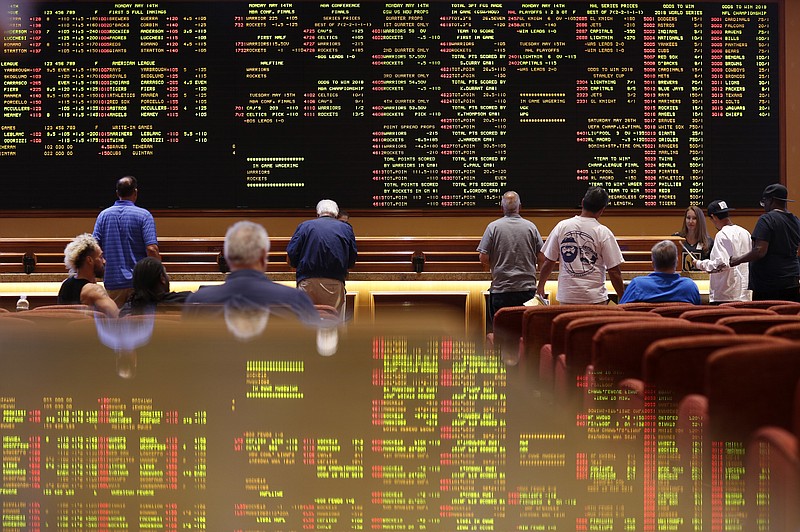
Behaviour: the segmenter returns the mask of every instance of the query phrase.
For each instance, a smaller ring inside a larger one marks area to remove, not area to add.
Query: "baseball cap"
[[[771,198],[776,199],[782,201],[794,201],[788,199],[788,192],[785,186],[776,183],[767,186],[764,190],[762,195],[762,199],[766,199]]]
[[[707,211],[709,216],[727,212],[736,209],[728,207],[727,203],[723,200],[716,200],[709,203]]]

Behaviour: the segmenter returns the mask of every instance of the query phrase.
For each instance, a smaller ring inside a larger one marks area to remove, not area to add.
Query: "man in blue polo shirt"
[[[678,257],[677,246],[671,240],[663,240],[654,245],[651,250],[651,254],[654,271],[646,276],[633,278],[625,291],[619,303],[642,302],[682,302],[700,305],[701,299],[697,285],[691,279],[683,277],[676,272]]]
[[[328,305],[335,308],[344,316],[346,291],[344,281],[349,269],[353,267],[357,258],[357,247],[353,229],[350,225],[337,219],[339,212],[338,206],[333,200],[323,199],[316,205],[317,218],[303,222],[297,228],[286,248],[289,264],[296,269],[297,288],[307,293],[315,304]]]
[[[160,260],[160,256],[154,220],[150,212],[135,205],[138,195],[138,185],[135,177],[125,176],[117,180],[116,189],[118,199],[113,205],[100,213],[95,224],[93,235],[104,251],[106,262],[104,285],[110,296],[120,307],[125,303],[133,289],[133,269],[138,261],[147,256],[153,257]]]

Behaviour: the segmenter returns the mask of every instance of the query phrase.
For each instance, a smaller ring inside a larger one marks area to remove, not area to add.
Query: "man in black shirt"
[[[753,292],[753,300],[775,300],[800,301],[800,262],[797,257],[800,252],[800,220],[793,214],[787,211],[788,193],[785,186],[778,184],[773,184],[766,187],[762,196],[761,205],[767,211],[760,216],[752,233],[753,246],[751,251],[739,257],[732,257],[729,264],[732,267],[744,262],[750,262],[750,288]]]
[[[119,309],[103,287],[97,284],[97,278],[102,277],[105,271],[105,261],[102,250],[92,235],[86,233],[78,236],[66,246],[64,253],[66,257],[64,261],[71,274],[62,284],[58,296],[58,304],[81,304],[89,306],[111,317],[118,317]]]

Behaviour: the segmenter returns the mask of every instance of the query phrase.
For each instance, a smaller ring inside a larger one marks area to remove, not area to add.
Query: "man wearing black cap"
[[[751,296],[748,286],[749,269],[748,264],[744,263],[734,267],[729,266],[731,257],[744,255],[752,249],[751,236],[748,231],[732,222],[728,212],[732,210],[724,200],[715,200],[709,204],[707,212],[709,218],[717,230],[710,256],[708,260],[694,260],[693,267],[710,273],[709,280],[709,301],[715,303],[749,300]]]
[[[800,250],[800,220],[787,210],[788,193],[785,186],[778,184],[773,184],[766,187],[762,196],[761,204],[767,212],[760,216],[752,233],[753,246],[751,251],[743,255],[731,258],[730,265],[735,266],[745,262],[750,262],[750,288],[753,292],[753,300],[783,300],[800,302],[800,262],[797,257]]]

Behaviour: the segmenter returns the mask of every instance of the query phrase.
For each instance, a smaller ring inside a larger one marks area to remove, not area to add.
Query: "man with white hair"
[[[676,273],[678,261],[678,253],[677,246],[671,240],[662,240],[654,245],[651,250],[651,256],[654,271],[646,276],[635,277],[625,290],[619,303],[644,302],[681,302],[699,305],[701,300],[698,288],[695,282]]]
[[[183,313],[190,314],[202,314],[203,306],[198,304],[216,305],[221,308],[256,308],[269,310],[271,314],[293,316],[307,323],[319,322],[319,315],[307,295],[298,290],[271,281],[265,274],[270,246],[268,234],[261,225],[248,221],[240,221],[231,226],[226,233],[223,253],[231,271],[222,285],[202,287],[187,298]]]
[[[97,284],[97,278],[103,278],[105,271],[105,260],[102,250],[94,237],[87,232],[78,236],[66,246],[64,253],[65,257],[64,262],[71,274],[61,285],[58,295],[57,303],[62,305],[80,304],[89,306],[111,317],[117,317],[119,313],[117,305],[109,296],[104,287]]]
[[[289,264],[296,269],[297,287],[308,294],[315,304],[328,305],[337,309],[344,316],[345,298],[345,279],[349,269],[354,266],[357,256],[357,248],[353,229],[349,224],[340,222],[337,218],[339,211],[337,204],[330,199],[323,199],[316,206],[317,218],[303,222],[299,225],[287,246],[287,253]]]

